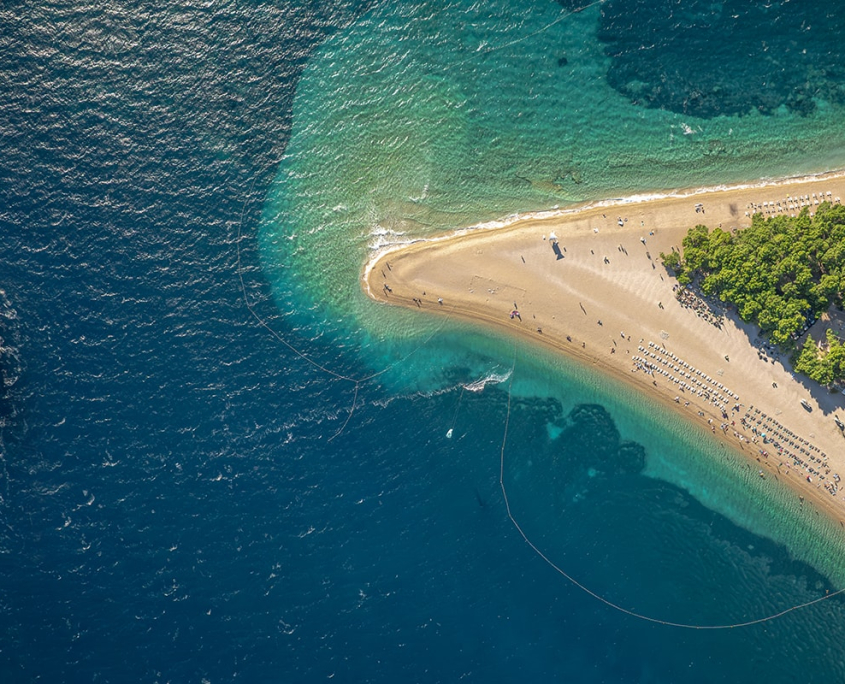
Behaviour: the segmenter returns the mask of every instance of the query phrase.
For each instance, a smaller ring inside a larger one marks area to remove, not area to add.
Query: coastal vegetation
[[[822,203],[813,217],[806,208],[794,217],[783,215],[767,218],[756,213],[749,228],[731,231],[699,225],[690,230],[682,242],[683,252],[660,253],[662,261],[683,286],[693,286],[706,296],[714,296],[734,306],[743,321],[755,323],[775,345],[794,352],[796,370],[827,386],[845,380],[845,348],[830,329],[819,346],[810,338],[798,349],[797,341],[810,324],[834,305],[841,307],[845,282],[845,206]]]
[[[795,370],[806,375],[824,385],[832,385],[845,379],[845,347],[829,328],[826,332],[826,350],[822,353],[812,338],[808,337],[796,358],[794,366]]]

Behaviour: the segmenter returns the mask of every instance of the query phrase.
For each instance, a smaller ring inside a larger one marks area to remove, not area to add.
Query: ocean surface
[[[845,546],[841,533],[690,426],[569,361],[460,325],[374,305],[360,292],[360,270],[375,250],[451,230],[589,200],[845,168],[845,20],[833,4],[813,1],[580,0],[395,2],[329,1],[93,4],[72,0],[0,7],[0,575],[0,682],[455,682],[828,682],[845,680],[845,600],[840,595],[744,628],[696,629],[757,621],[845,588]]]

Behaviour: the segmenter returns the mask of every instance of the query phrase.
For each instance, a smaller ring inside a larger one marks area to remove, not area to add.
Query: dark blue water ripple
[[[163,9],[153,2],[124,7],[56,4],[2,9],[0,140],[5,151],[0,165],[1,285],[19,316],[19,336],[14,348],[26,373],[4,397],[0,618],[4,635],[0,664],[5,680],[88,680],[233,678],[237,673],[266,673],[285,637],[279,617],[262,606],[273,562],[263,557],[270,546],[285,560],[287,514],[309,485],[284,444],[319,443],[322,415],[336,410],[321,397],[327,386],[301,367],[245,314],[235,275],[234,239],[245,201],[252,198],[244,223],[254,231],[262,196],[287,139],[294,86],[307,57],[324,35],[351,21],[362,8],[351,4],[222,6]],[[270,307],[251,242],[242,254],[252,296]],[[236,634],[263,634],[260,650],[223,647]],[[18,373],[5,355],[4,376]],[[288,383],[290,368],[296,368],[297,384]]]

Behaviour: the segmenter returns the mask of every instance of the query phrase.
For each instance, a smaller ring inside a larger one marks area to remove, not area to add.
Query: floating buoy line
[[[505,482],[505,457],[511,409],[512,388],[516,359],[514,355],[508,387],[507,411],[504,423],[504,431],[500,454],[500,464],[499,483],[505,506],[507,517],[523,540],[535,554],[557,573],[577,588],[609,608],[639,620],[664,626],[695,630],[723,630],[754,626],[774,620],[801,609],[806,608],[845,593],[845,588],[803,603],[794,605],[778,612],[759,618],[742,622],[721,624],[700,624],[679,622],[661,619],[626,608],[593,591],[562,568],[532,541],[522,528],[512,512]]]
[[[480,45],[475,52],[465,59],[452,66],[459,66],[477,57],[508,48],[523,42],[543,33],[576,13],[582,12],[595,6],[603,4],[606,0],[594,0],[593,2],[581,7],[570,10],[564,9],[561,15],[546,25],[530,33],[503,44],[492,46]]]

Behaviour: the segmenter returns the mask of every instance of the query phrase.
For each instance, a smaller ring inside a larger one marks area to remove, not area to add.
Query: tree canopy
[[[804,374],[824,385],[830,385],[839,380],[845,379],[845,346],[835,336],[829,328],[826,332],[827,342],[827,348],[825,352],[821,353],[814,341],[808,336],[807,340],[796,357],[794,367],[796,371]]]
[[[716,295],[721,301],[733,304],[743,321],[755,323],[776,344],[787,349],[795,349],[795,342],[810,321],[815,320],[834,303],[841,305],[845,281],[845,206],[822,203],[812,218],[806,208],[796,217],[781,215],[768,218],[756,213],[749,228],[731,232],[699,225],[689,231],[682,243],[683,253],[660,254],[663,264],[674,273],[681,284],[696,283],[704,295]],[[815,345],[805,346],[798,355],[796,368],[825,384],[845,378],[843,359],[845,348],[828,332],[828,353],[820,355]]]

